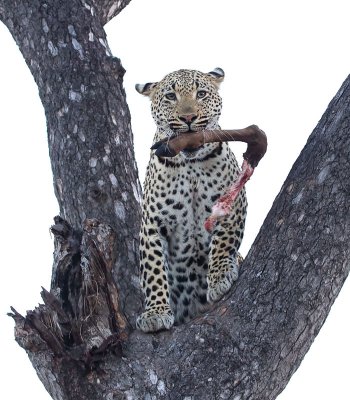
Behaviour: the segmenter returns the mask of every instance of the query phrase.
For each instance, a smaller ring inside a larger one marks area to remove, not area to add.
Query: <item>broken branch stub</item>
[[[267,139],[265,134],[257,125],[252,125],[244,129],[228,130],[205,130],[196,132],[184,133],[164,139],[154,144],[151,148],[152,149],[156,150],[156,155],[160,157],[174,157],[181,151],[185,149],[196,149],[206,143],[237,141],[248,143],[247,150],[243,156],[254,169],[265,154],[267,147]]]
[[[112,333],[117,332],[126,340],[129,327],[127,321],[121,310],[118,290],[112,275],[112,269],[114,265],[116,256],[116,235],[110,226],[93,219],[85,220],[84,226],[84,230],[87,234],[83,235],[82,246],[83,250],[82,255],[83,285],[82,298],[83,313],[89,315],[93,314],[99,318],[104,315],[109,322],[109,329]],[[89,265],[89,270],[86,270],[85,265]]]
[[[47,346],[55,356],[80,362],[89,370],[102,359],[107,350],[117,355],[121,355],[123,343],[128,339],[129,325],[121,309],[117,285],[113,279],[112,270],[115,263],[117,252],[116,234],[110,226],[102,223],[95,219],[87,219],[83,225],[83,232],[77,232],[64,220],[60,217],[55,217],[55,224],[50,228],[55,237],[55,245],[53,274],[50,291],[43,289],[41,293],[44,304],[40,304],[34,311],[30,311],[23,317],[13,309],[11,315],[16,323],[16,338],[23,348],[36,359],[41,348]]]

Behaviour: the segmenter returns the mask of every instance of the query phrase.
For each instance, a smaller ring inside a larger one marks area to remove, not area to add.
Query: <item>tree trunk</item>
[[[22,316],[12,309],[16,340],[27,352],[39,377],[52,397],[59,400],[78,399],[235,399],[275,399],[299,365],[322,325],[348,273],[350,266],[350,180],[348,172],[350,168],[350,76],[345,82],[315,129],[291,171],[242,267],[242,273],[232,292],[204,315],[186,324],[158,334],[146,335],[134,330],[135,317],[142,304],[136,276],[137,261],[137,239],[140,216],[139,201],[140,192],[134,155],[129,113],[122,84],[123,69],[119,60],[110,54],[102,26],[126,5],[128,1],[78,1],[0,0],[0,18],[12,33],[37,83],[47,119],[49,147],[56,195],[60,206],[61,217],[56,217],[52,230],[55,237],[55,248],[51,290],[42,292],[44,304]]]
[[[141,194],[134,154],[129,111],[126,102],[123,81],[124,70],[119,59],[111,55],[102,22],[107,22],[107,17],[100,17],[112,9],[115,14],[130,1],[95,1],[99,6],[87,5],[94,3],[77,0],[70,1],[10,0],[0,0],[0,18],[6,25],[15,39],[38,86],[40,98],[44,107],[47,121],[48,141],[55,193],[59,204],[60,214],[77,230],[81,230],[82,223],[87,217],[96,218],[111,225],[115,232],[118,249],[114,272],[118,278],[126,314],[133,316],[141,304],[138,286],[130,286],[130,282],[137,282],[136,274],[138,261],[138,236],[140,216],[139,202]]]

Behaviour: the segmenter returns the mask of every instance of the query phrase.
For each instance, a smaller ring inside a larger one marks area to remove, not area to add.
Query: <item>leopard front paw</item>
[[[174,323],[174,316],[170,308],[171,307],[167,307],[162,306],[160,307],[155,307],[147,310],[138,317],[136,323],[136,328],[146,333],[155,332],[166,329],[170,329]]]
[[[208,281],[207,302],[212,303],[218,301],[223,295],[229,291],[234,281],[238,280],[238,268],[235,264],[230,270],[226,271],[221,271],[215,274],[208,274]]]

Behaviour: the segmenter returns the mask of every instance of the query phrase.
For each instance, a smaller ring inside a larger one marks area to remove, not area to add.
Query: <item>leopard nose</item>
[[[192,123],[197,117],[197,115],[195,114],[182,114],[184,115],[180,115],[179,118],[181,120],[188,124],[188,123]]]

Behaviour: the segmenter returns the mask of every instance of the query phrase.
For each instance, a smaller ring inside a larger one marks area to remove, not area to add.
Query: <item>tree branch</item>
[[[81,233],[83,222],[88,218],[108,222],[115,232],[119,250],[112,273],[120,289],[121,301],[128,319],[132,319],[141,307],[141,297],[137,278],[139,225],[140,221],[140,200],[141,192],[134,153],[129,110],[126,102],[123,81],[124,70],[118,58],[111,55],[100,18],[85,7],[81,0],[62,1],[14,0],[3,3],[6,12],[3,19],[16,41],[38,85],[40,98],[46,112],[48,141],[55,193],[59,204],[60,214],[74,230]],[[130,287],[130,282],[135,282],[134,286]]]
[[[89,11],[92,15],[97,14],[103,26],[104,25],[117,15],[129,4],[131,0],[79,0],[82,7]],[[5,20],[6,9],[9,5],[7,0],[0,0],[0,20]]]
[[[95,8],[96,8],[102,23],[104,25],[117,15],[129,4],[131,0],[92,0],[93,3]],[[87,4],[89,1],[82,0],[83,3],[85,3],[85,7],[89,6]]]

